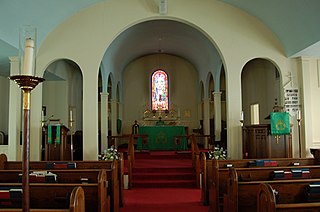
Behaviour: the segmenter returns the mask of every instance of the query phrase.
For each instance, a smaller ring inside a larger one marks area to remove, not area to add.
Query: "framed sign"
[[[285,88],[284,91],[284,108],[285,112],[289,113],[291,116],[295,116],[297,113],[299,109],[300,102],[299,93],[299,89],[297,88]]]

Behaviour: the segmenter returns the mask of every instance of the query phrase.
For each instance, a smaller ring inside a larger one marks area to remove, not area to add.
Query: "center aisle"
[[[201,193],[201,189],[183,188],[134,188],[131,190],[125,190],[124,193],[125,203],[124,207],[120,209],[120,212],[158,212],[208,212],[209,207],[203,206],[200,201]]]
[[[152,151],[150,152],[137,152],[135,155],[135,167],[133,170],[133,188],[130,190],[124,190],[124,207],[120,208],[120,212],[140,212],[138,211],[158,212],[162,211],[169,212],[207,212],[210,208],[201,204],[201,189],[196,188],[195,175],[192,167],[191,154],[188,152],[178,153],[174,151]]]

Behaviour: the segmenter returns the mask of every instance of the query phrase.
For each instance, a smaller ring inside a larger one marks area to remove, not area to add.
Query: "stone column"
[[[117,134],[117,100],[113,99],[111,101],[111,134],[114,136],[118,135]]]
[[[101,99],[101,136],[101,147],[100,145],[101,151],[102,151],[108,148],[108,98],[109,94],[106,92],[102,93],[100,93]]]
[[[21,150],[20,142],[21,120],[21,111],[22,113],[21,104],[21,90],[14,81],[10,80],[9,103],[9,114],[8,141],[8,160],[14,161],[21,160]],[[19,73],[19,58],[17,57],[10,57],[10,74],[11,76],[20,74]]]
[[[214,131],[215,133],[215,141],[221,141],[221,96],[222,92],[213,92],[214,102],[214,115],[215,127]]]
[[[208,98],[204,98],[203,101],[203,115],[204,113],[203,122],[203,131],[204,135],[209,135],[210,133],[210,99]],[[206,139],[204,146],[206,148],[208,148],[208,143]]]

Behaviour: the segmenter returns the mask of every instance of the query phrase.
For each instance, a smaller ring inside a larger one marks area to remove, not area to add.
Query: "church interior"
[[[0,2],[0,179],[0,211],[17,207],[25,211],[36,209],[71,211],[306,211],[320,211],[320,163],[320,122],[319,99],[320,79],[320,30],[318,26],[320,2],[316,0],[257,1],[253,0],[77,0],[68,1],[31,0],[24,3],[15,0]]]

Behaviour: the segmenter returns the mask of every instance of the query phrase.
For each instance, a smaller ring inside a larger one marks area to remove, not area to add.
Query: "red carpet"
[[[181,188],[137,188],[130,190],[125,190],[124,193],[125,204],[123,208],[120,209],[120,212],[158,212],[206,212],[210,209],[208,207],[204,206],[200,203],[201,189]]]
[[[148,152],[136,153],[132,182],[133,188],[161,188],[165,187],[188,188],[195,188],[196,186],[195,175],[193,167],[192,168],[191,154],[178,154],[174,151],[154,151]]]
[[[174,151],[156,151],[148,152],[144,151],[135,154],[135,162],[133,172],[133,189],[124,191],[124,207],[121,208],[120,212],[161,212],[207,212],[209,208],[201,204],[201,189],[196,188],[195,174],[192,165],[191,156],[190,152],[177,153]]]

